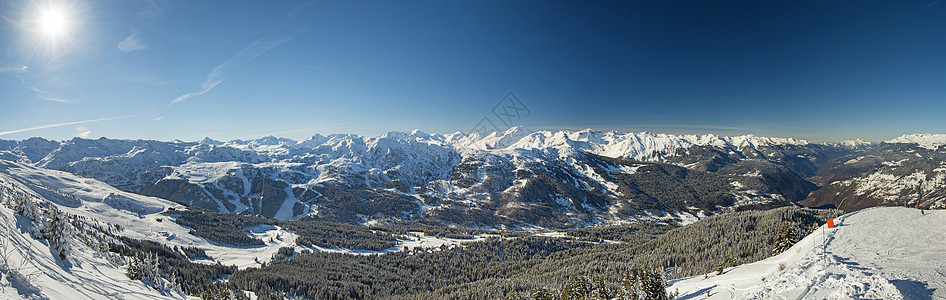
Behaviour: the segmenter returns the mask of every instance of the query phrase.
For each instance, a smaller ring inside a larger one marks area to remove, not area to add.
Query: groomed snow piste
[[[680,299],[940,299],[946,298],[946,259],[942,258],[946,250],[946,211],[923,211],[911,208],[893,207],[877,207],[850,213],[835,219],[836,228],[830,229],[823,226],[797,243],[790,249],[780,254],[758,262],[729,268],[721,276],[714,273],[670,281],[669,293],[679,291]]]

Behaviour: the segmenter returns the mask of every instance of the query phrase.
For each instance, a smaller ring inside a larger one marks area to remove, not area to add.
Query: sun
[[[70,21],[67,14],[60,7],[49,7],[40,12],[37,21],[39,32],[46,37],[52,39],[56,39],[64,35],[69,30]]]
[[[36,31],[45,38],[52,40],[57,40],[67,36],[73,24],[70,18],[70,14],[62,7],[56,6],[48,6],[42,8],[38,13],[35,21]]]
[[[23,49],[34,54],[41,54],[50,60],[61,59],[65,55],[78,49],[80,43],[87,40],[85,33],[82,29],[86,23],[89,12],[88,7],[82,0],[31,0],[24,3],[19,24],[24,42]]]

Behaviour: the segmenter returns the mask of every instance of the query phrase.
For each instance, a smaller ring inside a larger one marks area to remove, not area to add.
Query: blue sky
[[[944,133],[946,123],[946,4],[941,1],[613,1],[587,3],[542,1],[304,1],[41,0],[0,2],[0,139],[95,137],[196,140],[206,136],[223,140],[271,135],[302,139],[316,133],[355,133],[373,135],[389,131],[468,132],[485,117],[503,127],[491,110],[512,91],[530,111],[515,123],[534,129],[594,129],[678,133],[753,134],[833,141],[856,138],[883,140],[909,133]],[[49,10],[59,11],[61,30],[49,33]]]

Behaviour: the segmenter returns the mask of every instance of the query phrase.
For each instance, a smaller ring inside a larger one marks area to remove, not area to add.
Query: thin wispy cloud
[[[205,81],[202,85],[202,90],[184,94],[172,100],[170,104],[174,104],[188,99],[192,97],[202,95],[210,91],[219,84],[223,82],[223,79],[215,81],[209,82],[211,81]]]
[[[941,0],[934,0],[932,1],[924,7],[916,12],[911,18],[915,18],[917,17],[925,11],[938,3]]]
[[[308,8],[310,6],[316,2],[314,1],[308,1],[306,2],[298,5],[294,7],[288,12],[286,14],[287,19],[293,19]]]
[[[42,100],[61,103],[71,103],[72,101],[63,98],[50,91],[44,90],[34,87],[26,87],[35,92],[38,98]]]
[[[69,126],[89,123],[105,121],[129,118],[134,116],[122,116],[120,117],[116,117],[96,119],[90,120],[71,122],[59,123],[43,125],[8,131],[0,131],[0,136],[11,134],[26,132],[45,129],[65,126]]]
[[[213,69],[206,77],[201,85],[201,89],[197,91],[186,93],[173,99],[169,104],[167,109],[169,110],[173,104],[181,102],[193,97],[205,94],[224,81],[229,73],[231,68],[247,63],[278,46],[292,39],[294,36],[286,36],[271,40],[259,40],[255,41],[237,53],[234,57],[222,63]]]
[[[19,64],[17,64],[12,66],[0,67],[0,73],[24,73],[28,71],[29,67],[25,65]]]
[[[118,49],[126,53],[135,51],[140,50],[148,49],[148,45],[144,43],[137,31],[133,30],[132,34],[121,41],[117,45]]]
[[[147,19],[159,17],[165,15],[165,11],[162,6],[158,4],[156,0],[147,0],[147,6],[143,9],[137,13],[138,18]]]
[[[81,126],[79,126],[75,128],[78,132],[76,135],[77,137],[84,138],[88,138],[88,137],[91,133],[91,129],[90,131],[87,127]]]

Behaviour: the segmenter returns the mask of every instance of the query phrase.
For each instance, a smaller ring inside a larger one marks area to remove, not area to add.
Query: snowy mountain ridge
[[[905,135],[886,141],[888,143],[896,143],[917,144],[922,147],[934,150],[941,146],[946,145],[946,134],[908,134],[910,135]]]
[[[201,140],[200,144],[228,146],[243,149],[265,152],[274,148],[296,149],[303,148],[316,148],[327,146],[333,149],[352,143],[371,145],[387,140],[403,143],[413,142],[452,147],[460,152],[476,151],[527,150],[555,148],[572,148],[576,151],[587,152],[609,157],[642,160],[649,158],[655,153],[664,154],[672,153],[677,149],[685,149],[691,146],[712,146],[733,148],[784,145],[807,145],[809,142],[792,138],[778,138],[747,135],[727,137],[710,134],[702,135],[677,135],[642,132],[638,133],[628,133],[612,131],[605,132],[589,129],[577,131],[533,131],[517,125],[503,132],[495,132],[482,136],[478,133],[428,134],[418,130],[407,132],[392,131],[379,136],[364,136],[351,134],[315,135],[305,140],[296,142],[290,139],[269,136],[253,140],[235,140],[224,143],[208,139]]]
[[[223,142],[208,139],[197,142],[165,142],[141,140],[75,139],[59,142],[37,138],[16,142],[0,142],[0,158],[99,179],[120,189],[219,211],[259,214],[280,219],[289,219],[317,213],[320,219],[356,223],[385,220],[434,219],[446,224],[572,227],[598,223],[620,223],[633,218],[665,213],[686,216],[748,203],[786,205],[788,201],[802,199],[814,186],[803,181],[821,162],[851,150],[794,139],[751,136],[679,135],[586,130],[574,131],[532,131],[520,126],[488,134],[430,134],[417,130],[410,132],[392,132],[372,137],[349,134],[315,135],[304,141],[273,137]],[[669,194],[651,187],[672,183],[688,187]],[[671,176],[640,177],[651,170]],[[533,218],[537,215],[556,215],[552,220]],[[364,205],[379,200],[385,205]],[[762,174],[749,169],[764,167]],[[686,177],[686,173],[704,174],[710,174]],[[706,191],[705,186],[718,186]]]
[[[834,144],[811,143],[803,140],[752,136],[682,135],[586,130],[572,131],[534,131],[518,126],[502,132],[434,134],[418,131],[389,133],[372,137],[350,134],[315,135],[301,142],[272,136],[252,140],[216,141],[208,138],[197,142],[166,142],[142,140],[76,139],[61,142],[35,138],[22,141],[0,141],[0,158],[101,180],[120,189],[222,212],[236,212],[285,219],[308,216],[323,220],[356,223],[419,220],[468,226],[529,226],[564,228],[594,224],[619,224],[636,218],[667,214],[684,218],[745,205],[784,205],[804,199],[818,187],[807,180],[835,158],[871,149],[872,144],[856,141]],[[927,135],[915,135],[923,142],[932,139]],[[655,188],[667,185],[681,187],[670,190]]]
[[[677,149],[686,149],[692,146],[711,146],[737,149],[747,147],[756,149],[761,146],[796,145],[808,145],[807,141],[790,138],[775,138],[746,135],[730,137],[724,137],[711,134],[701,135],[674,135],[643,132],[637,133],[627,133],[612,131],[605,132],[588,129],[577,131],[530,131],[522,127],[514,127],[504,132],[497,132],[481,137],[476,133],[456,139],[455,148],[484,151],[497,150],[514,150],[569,149],[576,152],[586,152],[613,158],[621,158],[645,161],[659,160],[661,156],[673,154]]]

